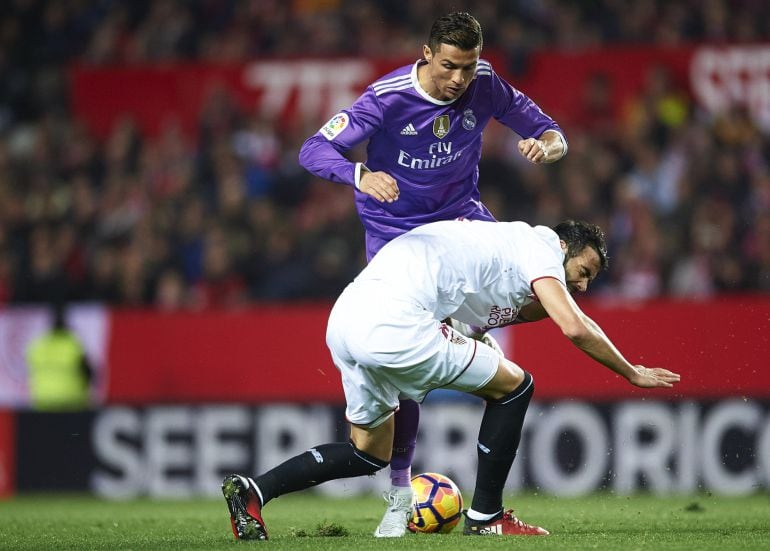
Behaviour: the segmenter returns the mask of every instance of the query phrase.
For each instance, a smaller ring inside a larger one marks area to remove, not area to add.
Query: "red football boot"
[[[229,509],[233,534],[237,540],[268,540],[268,534],[261,515],[261,502],[249,478],[238,475],[228,475],[222,483],[222,491]]]

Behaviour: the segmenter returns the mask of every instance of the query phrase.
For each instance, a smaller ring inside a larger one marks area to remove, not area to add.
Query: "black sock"
[[[487,402],[479,432],[478,450],[478,466],[476,482],[471,508],[480,513],[492,514],[502,510],[502,496],[504,485],[509,473],[519,445],[524,418],[534,391],[534,383],[531,375],[525,371],[524,381],[508,395],[499,400]]]
[[[347,443],[333,443],[317,446],[288,460],[260,476],[254,479],[260,491],[263,505],[272,499],[284,494],[304,489],[335,479],[370,475],[387,466],[388,462],[378,459],[355,448],[351,441]]]

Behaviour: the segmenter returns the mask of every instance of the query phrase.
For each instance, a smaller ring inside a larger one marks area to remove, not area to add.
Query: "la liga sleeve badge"
[[[320,130],[320,133],[326,137],[330,141],[340,134],[349,124],[349,116],[345,113],[340,112],[332,117]]]

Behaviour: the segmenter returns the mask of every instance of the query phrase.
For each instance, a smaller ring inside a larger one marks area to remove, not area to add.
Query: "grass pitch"
[[[572,499],[528,495],[508,497],[506,505],[513,505],[524,520],[549,528],[552,536],[505,538],[462,537],[460,529],[446,535],[411,535],[397,540],[377,540],[371,534],[384,510],[384,503],[377,497],[330,499],[305,492],[276,499],[265,508],[264,516],[271,538],[268,542],[235,542],[232,536],[224,500],[158,501],[145,500],[113,502],[83,496],[53,495],[20,497],[0,502],[0,550],[138,550],[151,549],[174,550],[228,550],[261,547],[272,549],[310,550],[439,549],[465,548],[482,549],[509,549],[513,544],[518,549],[687,549],[708,550],[770,549],[770,497],[765,495],[737,498],[725,498],[706,495],[664,498],[651,496],[618,497],[610,494]],[[347,536],[322,535],[329,526],[343,528]]]

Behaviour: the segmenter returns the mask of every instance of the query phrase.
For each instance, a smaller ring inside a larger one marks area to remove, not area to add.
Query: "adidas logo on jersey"
[[[418,134],[412,123],[410,123],[405,127],[404,127],[400,133],[401,135],[410,136],[414,136]]]

